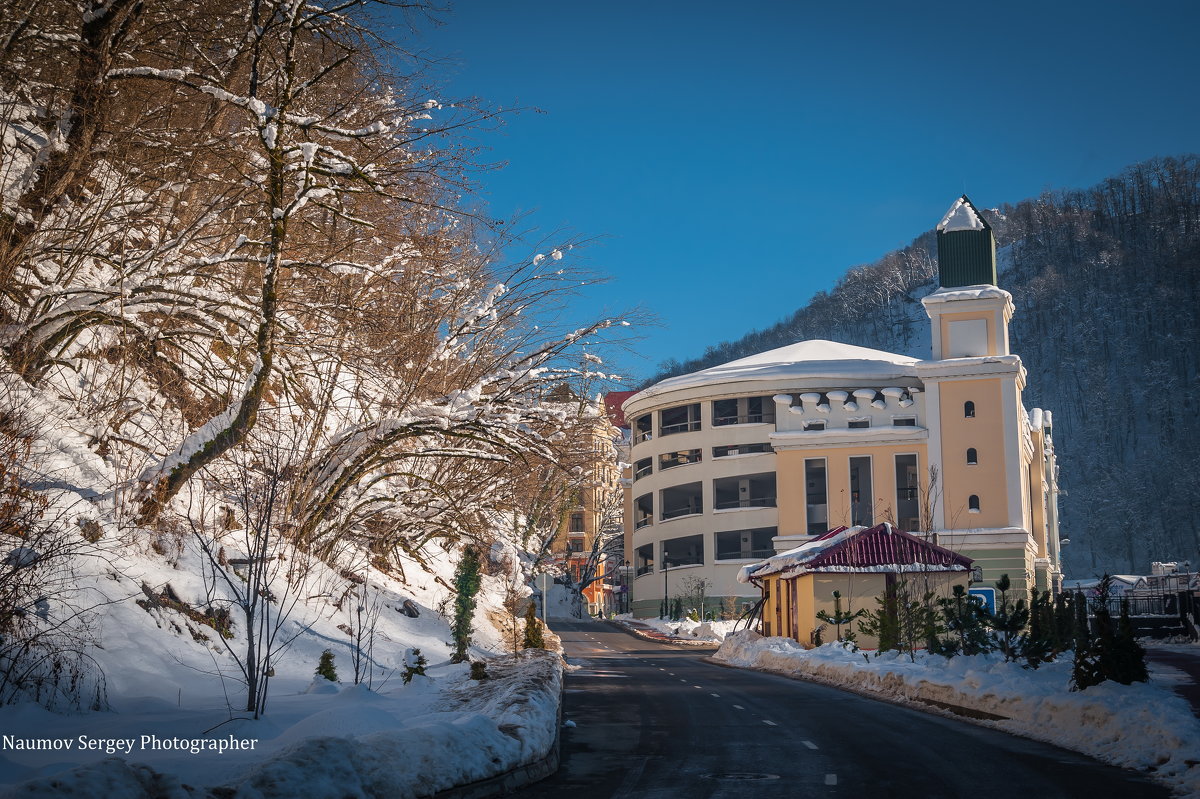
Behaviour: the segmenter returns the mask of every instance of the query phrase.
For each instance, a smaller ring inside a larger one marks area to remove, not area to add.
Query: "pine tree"
[[[1031,590],[1031,602],[1029,616],[1029,630],[1021,642],[1021,655],[1025,660],[1027,667],[1035,669],[1042,663],[1053,659],[1054,652],[1050,637],[1053,629],[1053,611],[1048,592],[1039,592],[1034,586]]]
[[[451,662],[459,663],[467,661],[467,649],[471,641],[473,615],[476,604],[476,597],[481,585],[480,564],[478,553],[469,545],[464,550],[455,573],[454,586],[456,593],[454,605],[454,615],[451,628],[455,650],[451,656]]]
[[[931,647],[932,652],[950,657],[956,654],[975,655],[992,651],[992,643],[988,627],[990,617],[984,604],[969,594],[963,585],[957,584],[952,587],[952,596],[938,601],[946,630],[950,633],[949,638],[941,639],[937,647]]]
[[[402,676],[403,684],[409,684],[416,675],[425,676],[426,672],[427,660],[418,647],[407,650],[404,657],[404,670]]]
[[[995,613],[992,618],[993,639],[996,646],[1005,656],[1005,660],[1009,662],[1019,659],[1022,655],[1027,638],[1023,633],[1029,621],[1030,613],[1024,598],[1011,601],[1008,595],[1011,588],[1011,581],[1006,573],[994,584],[999,595]]]
[[[841,595],[839,590],[833,590],[834,612],[830,614],[824,610],[817,612],[816,618],[835,627],[837,641],[844,641],[853,642],[855,638],[853,630],[850,626],[854,621],[860,618],[866,613],[865,609],[861,609],[852,612],[848,610],[843,611],[841,603]],[[844,637],[842,633],[843,625],[848,627]]]
[[[900,627],[896,584],[889,580],[882,597],[875,597],[879,607],[866,613],[858,625],[860,633],[877,638],[877,651],[900,650]]]
[[[536,615],[536,609],[534,603],[530,602],[527,606],[525,614],[525,625],[523,647],[527,649],[531,648],[544,649],[545,645],[543,632],[541,622]]]
[[[1145,662],[1145,651],[1136,640],[1129,613],[1129,599],[1122,597],[1119,622],[1115,637],[1112,661],[1113,671],[1108,678],[1125,685],[1135,682],[1148,682],[1148,674]]]
[[[315,675],[322,677],[331,682],[339,682],[334,663],[334,656],[330,649],[325,649],[320,656],[317,666],[315,670]]]

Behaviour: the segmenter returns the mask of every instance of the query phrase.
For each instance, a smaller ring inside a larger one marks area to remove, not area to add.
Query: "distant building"
[[[735,580],[740,568],[801,545],[837,526],[869,528],[883,522],[972,559],[986,585],[1008,573],[1016,591],[1061,587],[1055,460],[1050,412],[1023,407],[1026,372],[1019,357],[1009,351],[1008,325],[1015,309],[1010,294],[996,286],[995,242],[989,226],[964,195],[938,225],[939,287],[922,300],[932,324],[932,359],[925,360],[828,341],[805,341],[654,384],[624,401],[622,408],[631,430],[631,473],[626,524],[627,551],[634,570],[632,612],[642,617],[658,615],[664,594],[673,597],[687,574],[710,580],[710,608],[744,607],[760,598],[755,588]]]
[[[613,594],[617,586],[615,561],[620,559],[619,547],[604,547],[603,537],[597,546],[597,537],[621,525],[621,506],[619,449],[622,438],[621,430],[614,425],[607,407],[600,396],[591,401],[578,398],[563,387],[552,400],[578,402],[583,412],[591,421],[586,430],[582,450],[582,479],[578,488],[569,495],[562,509],[559,531],[551,545],[551,553],[575,586],[589,580],[582,592],[585,612],[594,615],[601,611],[610,612],[618,603]]]

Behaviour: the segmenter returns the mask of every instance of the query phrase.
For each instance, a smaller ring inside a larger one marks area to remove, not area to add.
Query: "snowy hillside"
[[[569,240],[530,245],[475,212],[471,131],[498,113],[473,101],[439,99],[427,67],[404,42],[382,39],[367,3],[115,1],[89,5],[50,0],[0,14],[0,361],[0,728],[0,784],[40,779],[25,795],[48,795],[49,779],[117,753],[166,777],[108,763],[82,778],[82,794],[117,796],[116,783],[133,778],[152,795],[183,795],[177,785],[231,786],[246,795],[345,795],[328,764],[356,759],[356,775],[388,796],[435,790],[543,756],[554,727],[559,662],[535,653],[495,657],[523,649],[521,611],[568,503],[593,479],[583,465],[605,454],[589,399],[607,379],[599,352],[624,322],[609,317],[567,329],[553,322],[562,302],[587,282]],[[201,740],[196,753],[140,744],[156,736]],[[256,748],[213,753],[211,743],[230,736]]]

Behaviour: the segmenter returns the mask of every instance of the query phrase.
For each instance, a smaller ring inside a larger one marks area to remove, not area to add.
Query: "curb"
[[[444,790],[432,795],[430,799],[487,799],[508,794],[549,777],[559,770],[561,750],[561,735],[563,720],[563,694],[566,674],[564,670],[558,701],[555,737],[550,749],[545,756],[540,759],[494,776]]]
[[[711,656],[702,658],[702,661],[728,669],[750,670],[825,686],[873,700],[901,706],[935,715],[945,716],[950,715],[969,721],[980,722],[1004,721],[1008,718],[972,708],[915,696],[889,696],[845,685],[832,680],[809,674],[803,674],[767,668],[736,665],[717,660]],[[1007,730],[1002,730],[1010,734],[1018,735]]]

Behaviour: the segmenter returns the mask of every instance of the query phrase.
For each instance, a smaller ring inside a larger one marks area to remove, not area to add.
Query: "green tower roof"
[[[975,285],[997,285],[996,269],[995,240],[990,226],[964,194],[950,208],[937,227],[937,242],[939,273],[939,286],[952,287]]]

